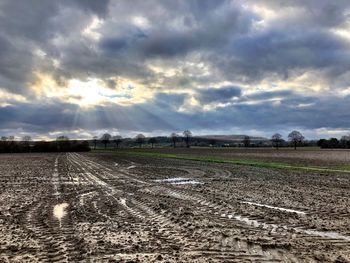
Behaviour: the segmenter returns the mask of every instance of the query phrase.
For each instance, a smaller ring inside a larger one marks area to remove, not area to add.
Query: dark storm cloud
[[[15,42],[20,40],[21,38],[25,38],[28,40],[45,41],[55,33],[49,29],[54,26],[53,21],[54,16],[58,13],[58,6],[55,1],[47,1],[43,0],[29,1],[22,0],[16,1],[4,1],[1,1],[0,16],[0,21],[1,33],[11,37],[11,41]]]
[[[25,88],[24,82],[31,77],[31,73],[26,69],[32,67],[32,57],[29,53],[24,50],[18,48],[10,41],[4,37],[0,35],[0,86],[11,90],[16,92],[17,91]]]
[[[70,4],[74,5],[74,3],[77,7],[86,11],[94,13],[102,17],[105,16],[108,11],[108,8],[109,0],[97,0],[99,1],[93,0],[75,0],[71,1],[69,0],[64,4]]]
[[[350,21],[349,15],[350,1],[303,0],[287,1],[278,0],[260,1],[220,1],[201,0],[181,1],[110,1],[78,0],[49,1],[41,0],[19,1],[3,0],[0,4],[0,89],[13,94],[23,94],[32,104],[18,102],[8,99],[0,108],[0,129],[25,129],[44,133],[50,131],[78,128],[87,129],[118,128],[149,131],[187,129],[199,130],[220,128],[226,130],[235,126],[266,130],[282,126],[316,129],[322,127],[350,127],[347,107],[349,100],[347,89],[350,85],[350,38],[338,32],[347,32]],[[156,95],[147,101],[129,106],[113,105],[82,109],[75,105],[64,103],[60,99],[37,98],[29,87],[35,82],[35,72],[43,72],[53,77],[60,85],[65,86],[70,78],[85,80],[89,77],[101,79],[112,89],[117,89],[118,83],[112,77],[124,77],[145,85],[145,89],[157,90]],[[316,72],[319,79],[312,79],[304,85],[285,85],[283,91],[258,91],[261,82],[273,77],[276,81],[293,82],[293,78],[309,72]],[[230,106],[208,111],[197,109],[194,113],[181,110],[189,98],[191,93],[202,105],[235,102]],[[328,94],[314,93],[301,94],[316,81],[321,82]],[[150,65],[166,70],[170,69],[171,74],[155,72]],[[252,5],[270,10],[270,17]],[[219,85],[230,82],[230,86],[218,88],[206,88]],[[172,89],[182,90],[183,94],[171,94]],[[96,31],[94,35],[83,34],[87,30]],[[91,25],[94,18],[98,18],[98,26]]]
[[[255,81],[266,76],[266,74],[277,73],[288,77],[288,71],[298,69],[329,69],[341,66],[343,71],[350,70],[350,60],[347,55],[350,51],[348,42],[330,33],[324,32],[289,32],[290,34],[283,32],[273,31],[251,36],[246,36],[235,40],[227,51],[228,57],[218,57],[217,61],[227,75],[231,74],[233,69],[237,72],[239,76],[246,76],[253,81]],[[226,63],[220,65],[222,62]]]
[[[59,17],[71,8],[79,8],[90,14],[105,15],[109,1],[104,0],[100,1],[82,1],[78,0],[70,1],[52,1],[38,0],[26,1],[22,0],[16,1],[5,0],[0,2],[0,88],[6,89],[12,92],[25,94],[29,92],[26,85],[34,80],[33,72],[41,67],[40,62],[35,57],[35,53],[37,49],[41,49],[49,53],[54,51],[51,46],[50,41],[64,31]],[[75,26],[71,25],[72,29]]]
[[[140,30],[139,33],[135,34],[131,32],[127,33],[123,38],[118,37],[114,38],[106,38],[101,41],[100,46],[101,50],[110,54],[117,54],[123,52],[137,52],[141,57],[139,58],[145,58],[160,57],[165,58],[184,55],[198,47],[197,39],[193,37],[190,33],[176,32],[169,31],[167,32],[155,32],[149,35],[144,34]]]
[[[241,89],[237,87],[227,86],[223,87],[217,88],[211,88],[199,90],[197,94],[195,96],[201,103],[205,104],[215,102],[226,102],[231,100],[232,98],[241,96]]]
[[[278,74],[281,78],[288,79],[294,71],[303,70],[324,70],[325,77],[331,79],[350,70],[349,47],[349,41],[335,34],[331,29],[344,23],[348,17],[344,11],[350,3],[342,2],[330,4],[324,1],[303,4],[297,1],[293,6],[303,10],[302,15],[298,14],[294,16],[286,17],[286,21],[278,20],[275,24],[260,32],[254,32],[253,24],[260,19],[258,15],[241,8],[232,1],[225,1],[219,2],[209,8],[210,4],[190,0],[187,4],[180,4],[173,6],[164,2],[161,6],[166,10],[166,4],[174,12],[185,13],[182,24],[178,29],[168,25],[166,20],[162,23],[154,23],[151,28],[143,31],[132,26],[128,28],[124,25],[122,34],[117,37],[107,36],[101,40],[99,48],[103,51],[107,51],[106,55],[119,59],[121,53],[125,55],[124,59],[131,57],[138,65],[148,58],[178,59],[177,56],[184,56],[193,52],[200,54],[202,60],[218,70],[226,80],[254,83],[272,74]],[[282,8],[288,5],[273,0],[270,5],[275,8]],[[153,19],[150,13],[145,16],[155,20],[157,15]]]
[[[134,25],[122,25],[122,34],[117,37],[112,37],[108,35],[101,41],[100,48],[104,51],[117,53],[122,51],[129,50],[131,54],[135,52],[140,55],[139,59],[157,57],[164,58],[187,55],[190,52],[211,49],[219,49],[222,45],[226,45],[229,40],[236,35],[248,32],[254,17],[251,13],[242,10],[238,5],[234,5],[232,1],[196,1],[172,2],[162,1],[157,4],[163,12],[157,16],[152,17],[152,11],[146,13],[141,11],[140,13],[153,22],[151,29],[142,30]],[[173,15],[177,15],[177,27],[170,25],[171,19]],[[124,3],[128,10],[131,7]],[[167,13],[170,17],[162,17]],[[153,4],[148,8],[152,9]],[[182,19],[178,18],[183,15]]]
[[[164,34],[154,34],[143,46],[143,55],[151,57],[153,56],[168,57],[185,54],[196,47],[195,40],[191,34],[180,34],[171,32],[167,32]]]
[[[116,38],[112,39],[104,39],[102,43],[101,41],[101,48],[107,51],[112,53],[117,52],[118,52],[127,48],[128,47],[128,43],[125,39],[121,39]]]

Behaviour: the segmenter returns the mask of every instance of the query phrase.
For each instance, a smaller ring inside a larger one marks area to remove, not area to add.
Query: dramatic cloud
[[[222,88],[215,89],[211,88],[209,89],[204,89],[200,91],[196,98],[203,104],[214,102],[225,102],[229,101],[234,97],[239,97],[241,94],[241,89],[236,87],[220,87]]]
[[[197,133],[244,133],[270,136],[274,131],[285,133],[293,129],[300,129],[310,137],[339,136],[350,128],[350,114],[348,110],[350,91],[350,1],[284,1],[280,0],[262,1],[228,1],[193,0],[187,1],[85,1],[81,0],[43,1],[39,0],[19,1],[3,0],[0,4],[0,134],[31,134],[36,137],[53,138],[63,133],[79,138],[88,137],[107,130],[125,135],[139,132],[164,134],[189,129]]]

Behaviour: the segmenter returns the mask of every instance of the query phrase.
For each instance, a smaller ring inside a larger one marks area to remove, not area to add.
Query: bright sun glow
[[[98,105],[102,106],[108,104],[131,105],[129,104],[141,103],[147,99],[152,97],[153,93],[139,84],[127,79],[119,78],[110,79],[115,85],[111,87],[103,80],[95,78],[89,78],[85,81],[77,79],[71,79],[66,82],[64,86],[59,86],[51,76],[37,72],[37,82],[31,87],[39,97],[53,98],[57,98],[70,103],[79,105],[81,107],[90,107]]]
[[[72,79],[74,80],[69,81],[67,92],[70,96],[70,101],[77,104],[84,106],[88,106],[93,105],[102,104],[106,102],[116,102],[118,98],[122,98],[122,96],[118,95],[117,91],[109,88],[105,87],[101,81],[97,79],[89,79],[86,83],[76,79]]]

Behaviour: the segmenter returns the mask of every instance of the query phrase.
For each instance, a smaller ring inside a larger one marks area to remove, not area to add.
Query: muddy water
[[[304,233],[311,235],[323,237],[327,238],[336,239],[340,239],[348,241],[350,241],[350,236],[343,235],[336,232],[329,231],[329,232],[313,230],[303,230]]]
[[[241,203],[249,204],[252,205],[262,207],[278,210],[286,212],[295,213],[302,215],[303,215],[307,214],[304,212],[292,209],[283,208],[269,205],[263,204],[247,201],[242,201]]]
[[[61,203],[56,205],[55,205],[53,209],[53,211],[54,217],[58,219],[59,220],[60,228],[61,226],[61,222],[64,216],[67,214],[66,209],[69,206],[68,203]]]
[[[126,203],[126,199],[124,198],[120,198],[120,203],[125,206],[127,206]]]
[[[337,239],[343,240],[350,241],[350,236],[340,234],[340,233],[329,231],[320,231],[308,229],[298,228],[299,227],[294,228],[290,228],[286,226],[283,225],[273,224],[264,223],[257,220],[247,218],[240,215],[228,215],[227,217],[230,219],[234,218],[234,219],[239,221],[256,228],[261,228],[271,230],[272,232],[276,232],[279,230],[293,230],[300,233],[304,233],[313,236],[317,236],[326,238]],[[223,214],[220,216],[224,217],[227,215]]]
[[[178,178],[171,178],[155,180],[153,181],[157,182],[161,182],[179,185],[186,184],[204,184],[201,182],[197,181],[190,178],[176,177]]]
[[[233,216],[234,219],[256,228],[261,228],[271,230],[272,232],[276,232],[278,228],[279,229],[283,229],[287,230],[287,227],[274,224],[269,224],[262,222],[257,221],[259,220],[250,219],[246,217],[244,217],[240,215],[237,215]],[[232,219],[232,215],[228,215],[228,218]]]

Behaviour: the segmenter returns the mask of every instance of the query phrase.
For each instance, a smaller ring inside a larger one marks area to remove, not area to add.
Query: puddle
[[[306,213],[301,211],[290,209],[278,207],[273,206],[269,205],[262,204],[248,201],[243,201],[240,203],[244,203],[256,206],[269,208],[272,209],[278,210],[291,213],[295,213],[303,215],[307,214]]]
[[[171,191],[168,191],[167,193],[168,195],[178,199],[185,200],[187,200],[187,198],[186,198],[181,194]]]
[[[320,231],[307,229],[297,228],[299,227],[294,228],[290,228],[286,226],[274,224],[270,224],[262,222],[252,219],[238,215],[234,216],[230,214],[226,216],[230,219],[232,219],[233,218],[248,225],[252,226],[256,228],[260,228],[270,230],[273,232],[277,232],[279,229],[282,230],[293,230],[297,232],[298,233],[302,233],[310,235],[315,236],[334,239],[350,241],[350,236],[343,235],[339,233],[330,231]]]
[[[163,179],[153,180],[156,182],[173,182],[182,181],[191,180],[188,178],[178,177],[176,178],[169,178]]]
[[[126,203],[126,199],[124,198],[120,198],[120,201],[122,205],[127,206]]]
[[[336,232],[329,231],[329,232],[313,230],[302,230],[302,232],[306,233],[306,234],[318,236],[323,237],[334,239],[340,239],[350,241],[350,236],[347,236],[340,234]]]
[[[204,183],[192,180],[188,180],[190,181],[185,181],[170,183],[173,184],[177,185],[192,184],[204,184]]]
[[[190,178],[186,178],[178,177],[176,178],[169,178],[165,179],[153,180],[155,182],[166,183],[178,185],[189,184],[203,184],[202,182],[196,181]]]
[[[244,217],[240,215],[232,216],[233,215],[228,215],[228,218],[233,218],[248,225],[258,228],[268,229],[272,231],[272,232],[276,232],[278,228],[279,229],[282,229],[287,230],[287,227],[274,224],[269,224],[262,222],[257,221],[259,220],[250,219],[246,217]]]
[[[63,217],[68,213],[65,211],[68,206],[69,206],[68,203],[60,203],[62,204],[58,204],[54,206],[53,211],[54,216],[59,220],[60,228],[61,226],[61,221]]]

